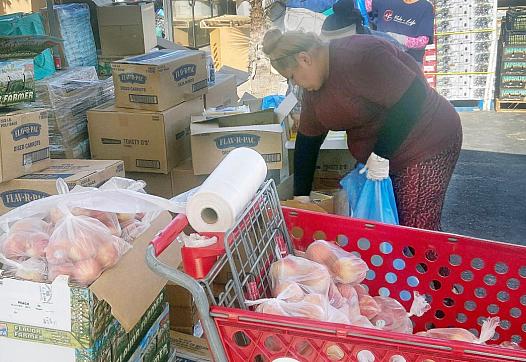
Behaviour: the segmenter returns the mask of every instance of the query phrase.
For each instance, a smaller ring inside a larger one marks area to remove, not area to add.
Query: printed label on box
[[[44,192],[37,191],[33,190],[23,189],[19,189],[17,190],[12,190],[1,193],[0,196],[5,207],[10,208],[14,208],[19,207],[23,205],[32,201],[36,200],[50,196],[50,195]]]
[[[119,78],[122,83],[139,84],[145,84],[147,79],[147,77],[142,74],[136,73],[124,73],[119,75]]]
[[[8,278],[0,279],[0,321],[9,321],[18,324],[37,327],[58,329],[64,331],[71,331],[71,321],[70,290],[66,278],[58,277],[52,284],[48,284],[19,280]],[[25,290],[22,295],[19,290]]]
[[[229,148],[248,147],[255,147],[259,144],[261,137],[256,135],[250,134],[229,134],[215,139],[216,147],[221,150]]]

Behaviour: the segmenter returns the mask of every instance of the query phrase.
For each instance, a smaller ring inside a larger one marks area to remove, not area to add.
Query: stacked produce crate
[[[522,9],[509,9],[502,23],[501,40],[501,48],[500,71],[498,96],[496,107],[498,111],[524,109],[526,104],[526,10]]]
[[[496,51],[496,21],[497,1],[493,0],[470,1],[448,0],[437,0],[435,4],[437,41],[437,91],[451,101],[472,101],[481,106],[488,107],[492,98],[494,84]]]
[[[75,67],[58,73],[41,81],[36,82],[37,101],[33,105],[49,109],[48,115],[50,139],[50,150],[52,158],[90,158],[88,134],[87,129],[87,111],[114,98],[114,86],[111,78],[99,81],[95,67]]]
[[[436,88],[436,83],[437,75],[436,77],[437,67],[437,59],[436,42],[436,38],[434,43],[427,46],[425,50],[423,62],[424,72],[427,81],[431,87]]]

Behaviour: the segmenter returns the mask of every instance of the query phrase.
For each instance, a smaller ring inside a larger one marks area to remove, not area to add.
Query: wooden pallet
[[[221,16],[207,19],[201,21],[201,28],[212,28],[235,27],[250,27],[250,17],[233,15],[225,15]]]
[[[526,101],[504,100],[496,99],[495,102],[495,108],[496,112],[526,112]]]
[[[450,100],[450,102],[455,108],[459,112],[467,112],[482,111],[485,109],[493,109],[493,101],[487,102],[483,100]]]

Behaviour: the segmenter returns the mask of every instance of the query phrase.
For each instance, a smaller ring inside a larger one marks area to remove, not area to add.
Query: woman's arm
[[[304,92],[302,99],[302,103],[300,120],[295,144],[294,163],[294,196],[306,196],[310,195],[319,151],[328,131],[326,128],[317,121],[316,114],[311,101],[309,92]]]
[[[429,42],[430,38],[427,36],[410,37],[405,35],[389,32],[385,33],[387,34],[406,47],[406,48],[411,49],[418,49],[425,48]]]
[[[373,8],[373,3],[372,5],[373,0],[365,0],[366,11],[369,13],[372,12]]]
[[[294,196],[306,196],[310,195],[318,156],[320,148],[325,138],[326,134],[318,136],[306,136],[299,132],[298,132],[295,144],[294,165]]]

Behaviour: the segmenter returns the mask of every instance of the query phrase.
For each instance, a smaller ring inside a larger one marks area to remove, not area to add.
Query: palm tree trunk
[[[261,97],[274,94],[284,94],[286,90],[286,80],[273,70],[268,59],[262,50],[262,43],[265,33],[270,27],[270,21],[266,18],[263,4],[263,0],[250,0],[251,8],[251,22],[249,52],[249,71],[250,77],[247,83],[247,91],[257,97]]]

